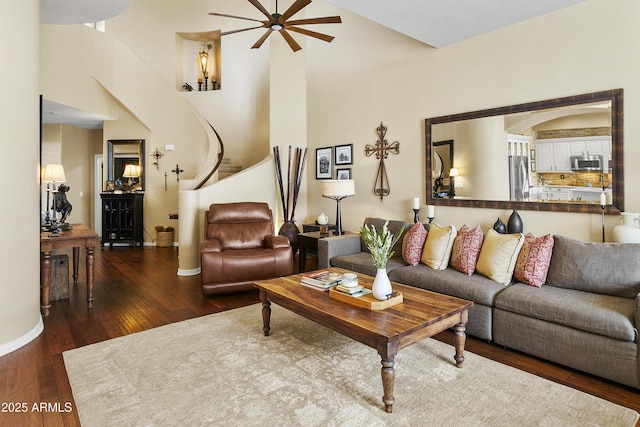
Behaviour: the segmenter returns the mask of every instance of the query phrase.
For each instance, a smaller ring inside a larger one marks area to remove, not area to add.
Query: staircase
[[[220,180],[230,176],[241,171],[242,167],[239,165],[233,164],[229,158],[223,158],[222,162],[218,170],[218,179]]]

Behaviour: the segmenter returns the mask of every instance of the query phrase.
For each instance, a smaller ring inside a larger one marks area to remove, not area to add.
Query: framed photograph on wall
[[[336,169],[336,179],[339,180],[347,180],[352,179],[351,176],[351,168],[343,168],[339,169]]]
[[[335,165],[348,165],[353,164],[353,144],[348,144],[344,145],[339,145],[335,146]]]
[[[321,148],[316,148],[316,179],[332,179],[333,175],[333,151],[332,147],[325,147]]]

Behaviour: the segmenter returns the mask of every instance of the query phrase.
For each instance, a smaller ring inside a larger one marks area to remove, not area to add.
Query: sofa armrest
[[[335,236],[324,238],[318,240],[318,269],[329,268],[331,258],[338,256],[349,255],[361,252],[360,233],[351,233],[339,236]]]
[[[221,252],[222,248],[222,245],[219,239],[208,239],[201,242],[200,249],[201,253]]]
[[[277,235],[270,236],[265,236],[265,243],[266,247],[274,249],[279,248],[288,248],[291,246],[289,240],[287,236]]]
[[[636,294],[635,303],[635,324],[636,330],[640,330],[640,292],[637,296]],[[640,353],[638,356],[639,368],[640,366]],[[640,342],[640,337],[638,337],[636,341]]]

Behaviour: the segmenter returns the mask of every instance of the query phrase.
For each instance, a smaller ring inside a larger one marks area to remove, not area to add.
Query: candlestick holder
[[[202,81],[199,80],[198,83],[198,91],[202,91]]]
[[[208,89],[208,78],[206,75],[204,78],[204,90],[207,91]]]
[[[604,244],[605,240],[605,206],[603,205],[601,205],[602,215],[602,241]]]
[[[420,222],[419,217],[419,213],[420,209],[413,208],[414,214],[414,223],[416,223]]]
[[[430,225],[433,221],[435,217],[428,217],[428,221]]]

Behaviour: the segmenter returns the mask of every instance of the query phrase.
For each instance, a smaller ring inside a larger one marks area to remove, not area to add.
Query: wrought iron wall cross
[[[374,185],[374,192],[382,201],[383,197],[390,194],[390,188],[384,160],[388,157],[389,153],[394,154],[399,154],[399,142],[395,141],[390,144],[384,139],[388,128],[381,122],[380,126],[376,130],[380,139],[374,145],[366,144],[365,151],[366,156],[370,156],[375,153],[376,158],[380,161]]]

